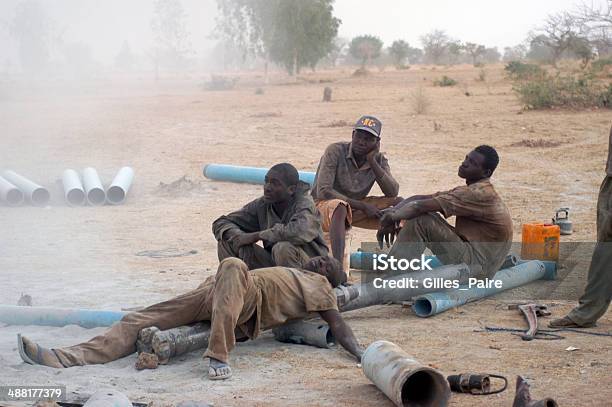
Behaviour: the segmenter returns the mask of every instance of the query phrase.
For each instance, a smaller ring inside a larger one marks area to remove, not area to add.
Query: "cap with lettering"
[[[366,115],[361,117],[354,126],[354,130],[363,130],[368,132],[378,138],[380,138],[380,134],[382,129],[382,123],[375,117]]]

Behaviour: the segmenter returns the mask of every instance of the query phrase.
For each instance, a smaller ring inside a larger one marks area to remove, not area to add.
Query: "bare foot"
[[[18,334],[18,347],[20,355],[25,362],[31,364],[37,364],[57,368],[64,368],[57,356],[51,349],[41,347],[34,342]]]
[[[210,380],[224,380],[230,378],[232,375],[232,371],[229,364],[220,361],[211,357],[209,358],[210,362],[208,376]]]

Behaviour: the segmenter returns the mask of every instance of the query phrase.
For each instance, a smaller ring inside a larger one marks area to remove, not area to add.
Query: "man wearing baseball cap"
[[[320,161],[312,189],[312,196],[321,215],[323,231],[328,233],[332,255],[343,264],[344,269],[349,270],[344,258],[346,231],[353,226],[374,230],[379,227],[379,220],[382,215],[382,210],[402,201],[398,198],[399,184],[391,174],[388,161],[380,151],[380,141],[382,122],[373,116],[363,116],[354,124],[351,142],[337,142],[328,146]],[[368,196],[374,183],[378,184],[385,196]]]

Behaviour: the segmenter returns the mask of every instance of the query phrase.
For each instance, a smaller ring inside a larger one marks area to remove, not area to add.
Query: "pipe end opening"
[[[103,205],[106,199],[106,196],[103,190],[98,188],[94,188],[89,191],[87,195],[87,199],[90,204],[96,206]]]
[[[417,298],[413,304],[413,309],[417,316],[422,317],[428,317],[432,315],[433,311],[433,304],[429,299],[425,298]]]
[[[32,192],[31,198],[32,204],[36,205],[37,206],[43,206],[47,204],[50,199],[50,195],[48,191],[46,189],[42,188],[38,188]]]
[[[445,401],[448,401],[449,395],[446,380],[434,371],[424,370],[420,370],[409,376],[402,387],[401,392],[402,405],[406,407],[421,407],[446,405]]]
[[[76,189],[72,189],[67,193],[66,198],[69,204],[73,206],[79,206],[84,204],[85,200],[85,194],[82,190]]]
[[[118,204],[122,203],[125,199],[125,192],[121,187],[117,186],[113,186],[109,188],[107,196],[108,200],[111,204]]]
[[[22,192],[18,189],[11,189],[13,190],[9,190],[6,196],[6,201],[9,205],[13,206],[17,206],[23,203],[24,199],[24,196]]]

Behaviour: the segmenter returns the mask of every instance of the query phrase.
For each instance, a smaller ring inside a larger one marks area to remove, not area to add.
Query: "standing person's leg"
[[[201,320],[200,318],[206,317],[205,303],[212,285],[203,284],[196,289],[167,301],[150,306],[141,311],[130,313],[126,315],[117,323],[113,325],[104,333],[95,337],[88,341],[71,347],[52,349],[43,348],[24,337],[20,337],[19,348],[32,362],[58,368],[82,365],[106,363],[128,355],[136,351],[136,341],[140,330],[148,327],[155,326],[163,330],[169,329]]]
[[[212,300],[211,329],[209,343],[204,356],[210,358],[209,379],[225,379],[231,376],[231,370],[229,366],[229,352],[234,348],[236,341],[235,333],[236,327],[250,322],[251,318],[255,318],[251,332],[244,332],[249,336],[256,336],[259,329],[257,311],[257,305],[259,301],[258,291],[253,282],[253,278],[244,262],[238,259],[225,259],[219,266],[216,276]]]
[[[310,257],[302,248],[285,241],[281,242],[277,242],[272,248],[272,257],[276,266],[296,268],[302,269],[308,261]]]
[[[237,247],[230,241],[225,238],[217,242],[219,243],[217,247],[219,262],[227,258],[232,257],[239,258],[244,261],[251,270],[259,268],[274,266],[274,262],[270,253],[259,245],[255,244]]]
[[[587,282],[584,293],[579,300],[579,305],[570,312],[566,317],[554,320],[549,323],[549,327],[570,327],[574,326],[587,327],[594,326],[596,322],[607,310],[610,304],[612,296],[612,177],[606,177],[601,187],[598,199],[597,225],[598,241],[594,251],[588,273]]]
[[[456,232],[454,228],[449,224],[438,214],[428,213],[406,221],[390,251],[389,256],[408,259],[417,258],[428,248],[440,259],[443,264],[451,264],[466,263],[477,277],[482,271],[481,263],[469,242],[464,241]]]

